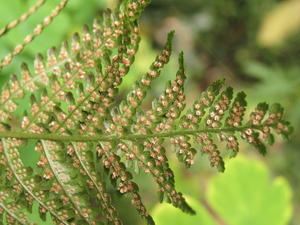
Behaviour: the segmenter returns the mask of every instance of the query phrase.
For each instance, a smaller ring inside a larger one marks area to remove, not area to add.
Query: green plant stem
[[[119,140],[131,140],[144,139],[156,137],[172,137],[180,135],[194,135],[198,133],[209,133],[234,132],[243,131],[248,128],[253,129],[259,129],[266,125],[264,124],[255,126],[251,125],[248,126],[220,128],[211,128],[195,130],[185,131],[180,131],[161,133],[148,134],[142,135],[143,134],[126,135],[120,136],[114,135],[110,135],[88,136],[74,135],[70,136],[66,136],[55,134],[49,134],[45,133],[41,134],[33,133],[11,132],[0,132],[0,138],[9,138],[32,139],[48,140],[59,141],[70,141],[77,142],[96,141]],[[273,124],[268,124],[271,128]]]

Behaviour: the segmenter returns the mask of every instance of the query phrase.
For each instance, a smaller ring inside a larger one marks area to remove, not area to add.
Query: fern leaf
[[[11,62],[14,56],[20,54],[18,53],[22,52],[25,46],[32,42],[35,37],[42,33],[43,29],[47,26],[51,24],[53,19],[55,18],[66,5],[68,1],[69,0],[62,0],[59,5],[55,8],[49,16],[45,17],[42,23],[38,24],[31,35],[27,35],[24,40],[23,43],[16,46],[13,52],[5,56],[5,59],[0,62],[0,71],[1,73],[3,67],[9,65]],[[45,0],[40,0],[40,1],[36,3],[33,7],[30,8],[28,12],[24,14],[17,20],[15,20],[10,23],[5,27],[0,30],[0,37],[6,33],[11,29],[16,26],[22,21],[24,21],[32,14],[41,6],[44,4]]]
[[[27,65],[23,63],[21,78],[12,75],[10,81],[3,87],[0,97],[0,173],[0,219],[5,215],[7,223],[28,224],[27,214],[32,211],[33,202],[38,203],[40,216],[44,221],[48,212],[55,224],[123,224],[113,203],[103,178],[107,172],[113,186],[119,195],[128,195],[140,215],[150,224],[155,224],[143,203],[139,190],[139,184],[135,180],[134,173],[143,173],[151,175],[158,188],[158,200],[167,202],[190,214],[195,213],[175,186],[174,174],[169,165],[166,145],[188,169],[194,162],[194,158],[198,151],[196,145],[200,146],[199,152],[208,156],[211,165],[217,167],[218,171],[223,172],[225,167],[221,154],[222,145],[216,141],[215,137],[226,144],[227,149],[231,151],[230,157],[235,157],[239,150],[239,137],[259,150],[259,154],[266,155],[266,148],[263,139],[271,146],[274,142],[273,130],[287,139],[293,130],[288,122],[282,119],[283,109],[277,102],[270,107],[267,103],[259,103],[248,120],[244,118],[247,103],[245,93],[241,92],[234,97],[233,88],[229,86],[223,90],[225,79],[214,81],[199,97],[192,106],[186,109],[184,87],[185,78],[184,56],[181,52],[178,57],[179,67],[174,80],[167,82],[159,98],[152,101],[152,107],[146,110],[142,107],[153,80],[159,78],[161,70],[170,60],[174,30],[169,33],[165,47],[140,80],[135,82],[132,91],[118,104],[115,99],[118,95],[118,88],[122,83],[122,78],[129,72],[139,45],[139,27],[136,20],[150,1],[123,1],[118,3],[114,11],[108,10],[99,18],[95,19],[92,32],[87,25],[83,27],[82,37],[74,33],[71,45],[64,41],[59,51],[52,47],[48,52],[46,61],[39,53],[34,62],[34,73],[30,72]],[[19,151],[20,147],[26,147],[29,155],[33,149],[28,148],[28,141],[35,141],[35,149],[40,155],[35,168],[27,167],[23,164]],[[18,100],[30,95],[30,105],[24,112],[22,121],[13,121],[14,113],[19,109]]]

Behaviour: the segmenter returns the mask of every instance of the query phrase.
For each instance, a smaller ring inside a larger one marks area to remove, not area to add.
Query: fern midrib
[[[53,160],[49,159],[51,158],[50,155],[49,150],[48,150],[46,145],[45,144],[43,140],[42,142],[43,148],[46,149],[44,152],[48,161],[52,172],[54,173],[56,180],[62,188],[66,196],[67,196],[71,203],[78,212],[83,220],[84,220],[89,223],[89,219],[83,216],[82,211],[82,210],[79,205],[74,202],[74,198],[72,196],[66,189],[66,187],[61,179],[57,179],[60,177],[59,173],[55,168],[55,166]]]
[[[99,186],[97,182],[93,177],[89,170],[86,168],[85,164],[79,154],[77,148],[76,144],[72,143],[73,146],[75,150],[74,153],[79,161],[80,161],[80,164],[85,172],[89,178],[93,183],[95,186],[97,190],[100,195],[101,199],[103,203],[106,207],[103,208],[104,211],[105,209],[108,215],[109,213],[110,218],[114,218],[114,216],[111,209],[111,205],[110,205],[105,201],[105,197],[103,193],[103,192]]]
[[[11,213],[13,212],[6,207],[5,206],[5,205],[0,202],[0,206],[4,211],[18,222],[23,225],[26,225],[26,223],[22,222],[19,218],[15,213]]]
[[[230,132],[234,132],[243,131],[246,129],[262,129],[267,124],[263,123],[255,126],[252,125],[236,127],[212,128],[202,129],[183,131],[177,131],[162,133],[156,133],[143,135],[141,134],[133,134],[118,136],[114,134],[94,136],[85,136],[79,135],[67,136],[63,136],[60,134],[41,134],[33,133],[11,132],[0,132],[0,138],[8,138],[31,139],[47,140],[60,141],[80,142],[95,141],[102,141],[125,140],[131,140],[144,139],[158,137],[171,137],[181,135],[194,135],[198,133],[213,133]],[[268,126],[272,127],[276,123],[268,123]]]
[[[17,170],[13,167],[13,163],[8,162],[10,163],[8,163],[9,168],[13,171],[14,175],[14,176],[18,181],[19,183],[28,194],[34,198],[37,202],[54,216],[62,223],[67,225],[67,223],[65,221],[61,220],[59,216],[48,207],[33,194],[31,190],[29,190],[27,186],[26,186],[22,180],[16,172],[15,170]],[[5,141],[2,141],[2,146],[3,144],[4,151],[3,151],[6,158],[9,162],[10,157],[8,155],[6,146]],[[9,211],[11,210],[6,210],[6,212],[10,212],[9,213],[13,218],[17,220],[22,224],[27,224],[22,222],[18,220],[18,216],[12,216],[16,214],[14,214]],[[0,204],[2,208],[5,208],[5,206],[1,204]]]

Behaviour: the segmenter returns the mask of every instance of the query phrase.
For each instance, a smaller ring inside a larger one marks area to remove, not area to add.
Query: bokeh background
[[[133,82],[141,77],[165,43],[167,34],[171,29],[176,31],[171,62],[165,67],[160,79],[153,84],[154,89],[149,98],[158,96],[167,80],[173,79],[177,69],[177,54],[181,51],[185,51],[188,79],[186,85],[187,105],[191,104],[211,82],[226,76],[227,84],[233,86],[236,91],[244,90],[248,96],[248,109],[253,110],[257,103],[265,101],[269,103],[280,102],[285,109],[285,118],[293,124],[295,130],[290,141],[284,142],[281,137],[276,136],[276,144],[268,149],[267,157],[262,157],[254,149],[242,144],[237,159],[229,159],[225,149],[220,149],[228,165],[225,174],[219,174],[210,166],[205,156],[197,156],[195,165],[187,171],[177,162],[175,157],[169,154],[170,163],[174,168],[178,190],[190,197],[189,201],[197,208],[198,216],[192,218],[191,224],[288,224],[295,225],[300,224],[300,203],[300,141],[299,137],[300,110],[300,0],[280,0],[229,0],[225,1],[213,0],[209,1],[199,0],[153,0],[140,19],[142,40],[136,60],[120,91],[125,94],[130,89]],[[29,45],[25,49],[21,54],[15,57],[11,65],[5,67],[0,75],[0,87],[4,84],[12,73],[20,75],[20,65],[24,60],[32,68],[34,56],[38,53],[46,54],[47,49],[53,46],[59,47],[62,41],[69,40],[74,32],[80,32],[83,24],[92,24],[94,18],[107,7],[113,7],[116,0],[70,0],[67,6],[48,28]],[[49,1],[26,21],[0,38],[0,59],[10,52],[49,14],[59,1]],[[169,224],[163,219],[178,218],[174,220],[179,224],[183,217],[183,225],[192,217],[187,218],[177,210],[173,215],[171,209],[155,205],[156,187],[149,177],[137,176],[145,203],[156,216],[160,224]],[[35,0],[13,0],[9,1],[0,1],[0,28],[21,15],[37,2]],[[144,224],[137,215],[128,198],[123,198],[115,201],[125,224]],[[24,161],[27,165],[36,164],[34,153],[26,154],[34,149],[23,149]],[[20,110],[16,116],[23,116]],[[227,181],[221,182],[225,176]],[[22,100],[23,104],[29,104]]]

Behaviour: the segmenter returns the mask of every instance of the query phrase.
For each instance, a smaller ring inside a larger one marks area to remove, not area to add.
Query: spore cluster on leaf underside
[[[0,216],[5,215],[9,224],[17,223],[24,224],[28,222],[27,214],[32,211],[33,201],[38,203],[40,216],[44,221],[48,212],[53,222],[59,224],[121,224],[121,220],[104,181],[103,167],[118,195],[129,195],[139,214],[150,224],[155,224],[141,199],[139,184],[135,182],[134,173],[150,174],[157,185],[158,200],[170,203],[191,215],[195,213],[175,187],[174,175],[168,163],[167,151],[174,152],[179,160],[188,168],[196,162],[194,158],[197,152],[208,156],[209,162],[221,172],[226,168],[220,154],[220,143],[215,140],[215,136],[225,143],[227,149],[231,152],[230,157],[235,157],[239,150],[240,137],[254,147],[262,154],[266,153],[265,142],[271,146],[274,142],[273,131],[287,139],[293,130],[288,122],[282,119],[283,108],[277,103],[270,106],[266,103],[259,103],[248,119],[244,116],[247,104],[244,91],[234,95],[232,86],[222,89],[226,79],[216,80],[199,96],[191,106],[186,106],[184,86],[186,78],[183,53],[178,56],[179,68],[173,80],[167,82],[159,98],[153,100],[150,108],[145,110],[142,106],[148,92],[152,89],[151,82],[159,77],[162,69],[170,59],[172,48],[173,31],[168,34],[167,41],[163,49],[140,80],[136,81],[125,99],[118,104],[115,99],[118,95],[118,88],[134,61],[140,40],[138,24],[136,20],[149,1],[123,1],[118,3],[114,11],[107,10],[101,18],[96,18],[92,29],[84,25],[82,36],[75,34],[70,45],[65,41],[60,49],[50,48],[46,60],[39,53],[34,62],[34,72],[30,72],[26,63],[22,63],[22,73],[20,78],[16,75],[12,75],[10,81],[3,87],[0,98],[0,175]],[[34,150],[40,154],[35,166],[29,167],[25,166],[20,155],[20,148],[29,152]],[[30,103],[20,120],[14,119],[14,113],[20,110],[19,101],[29,94]],[[28,144],[33,139],[36,146],[31,150]]]

